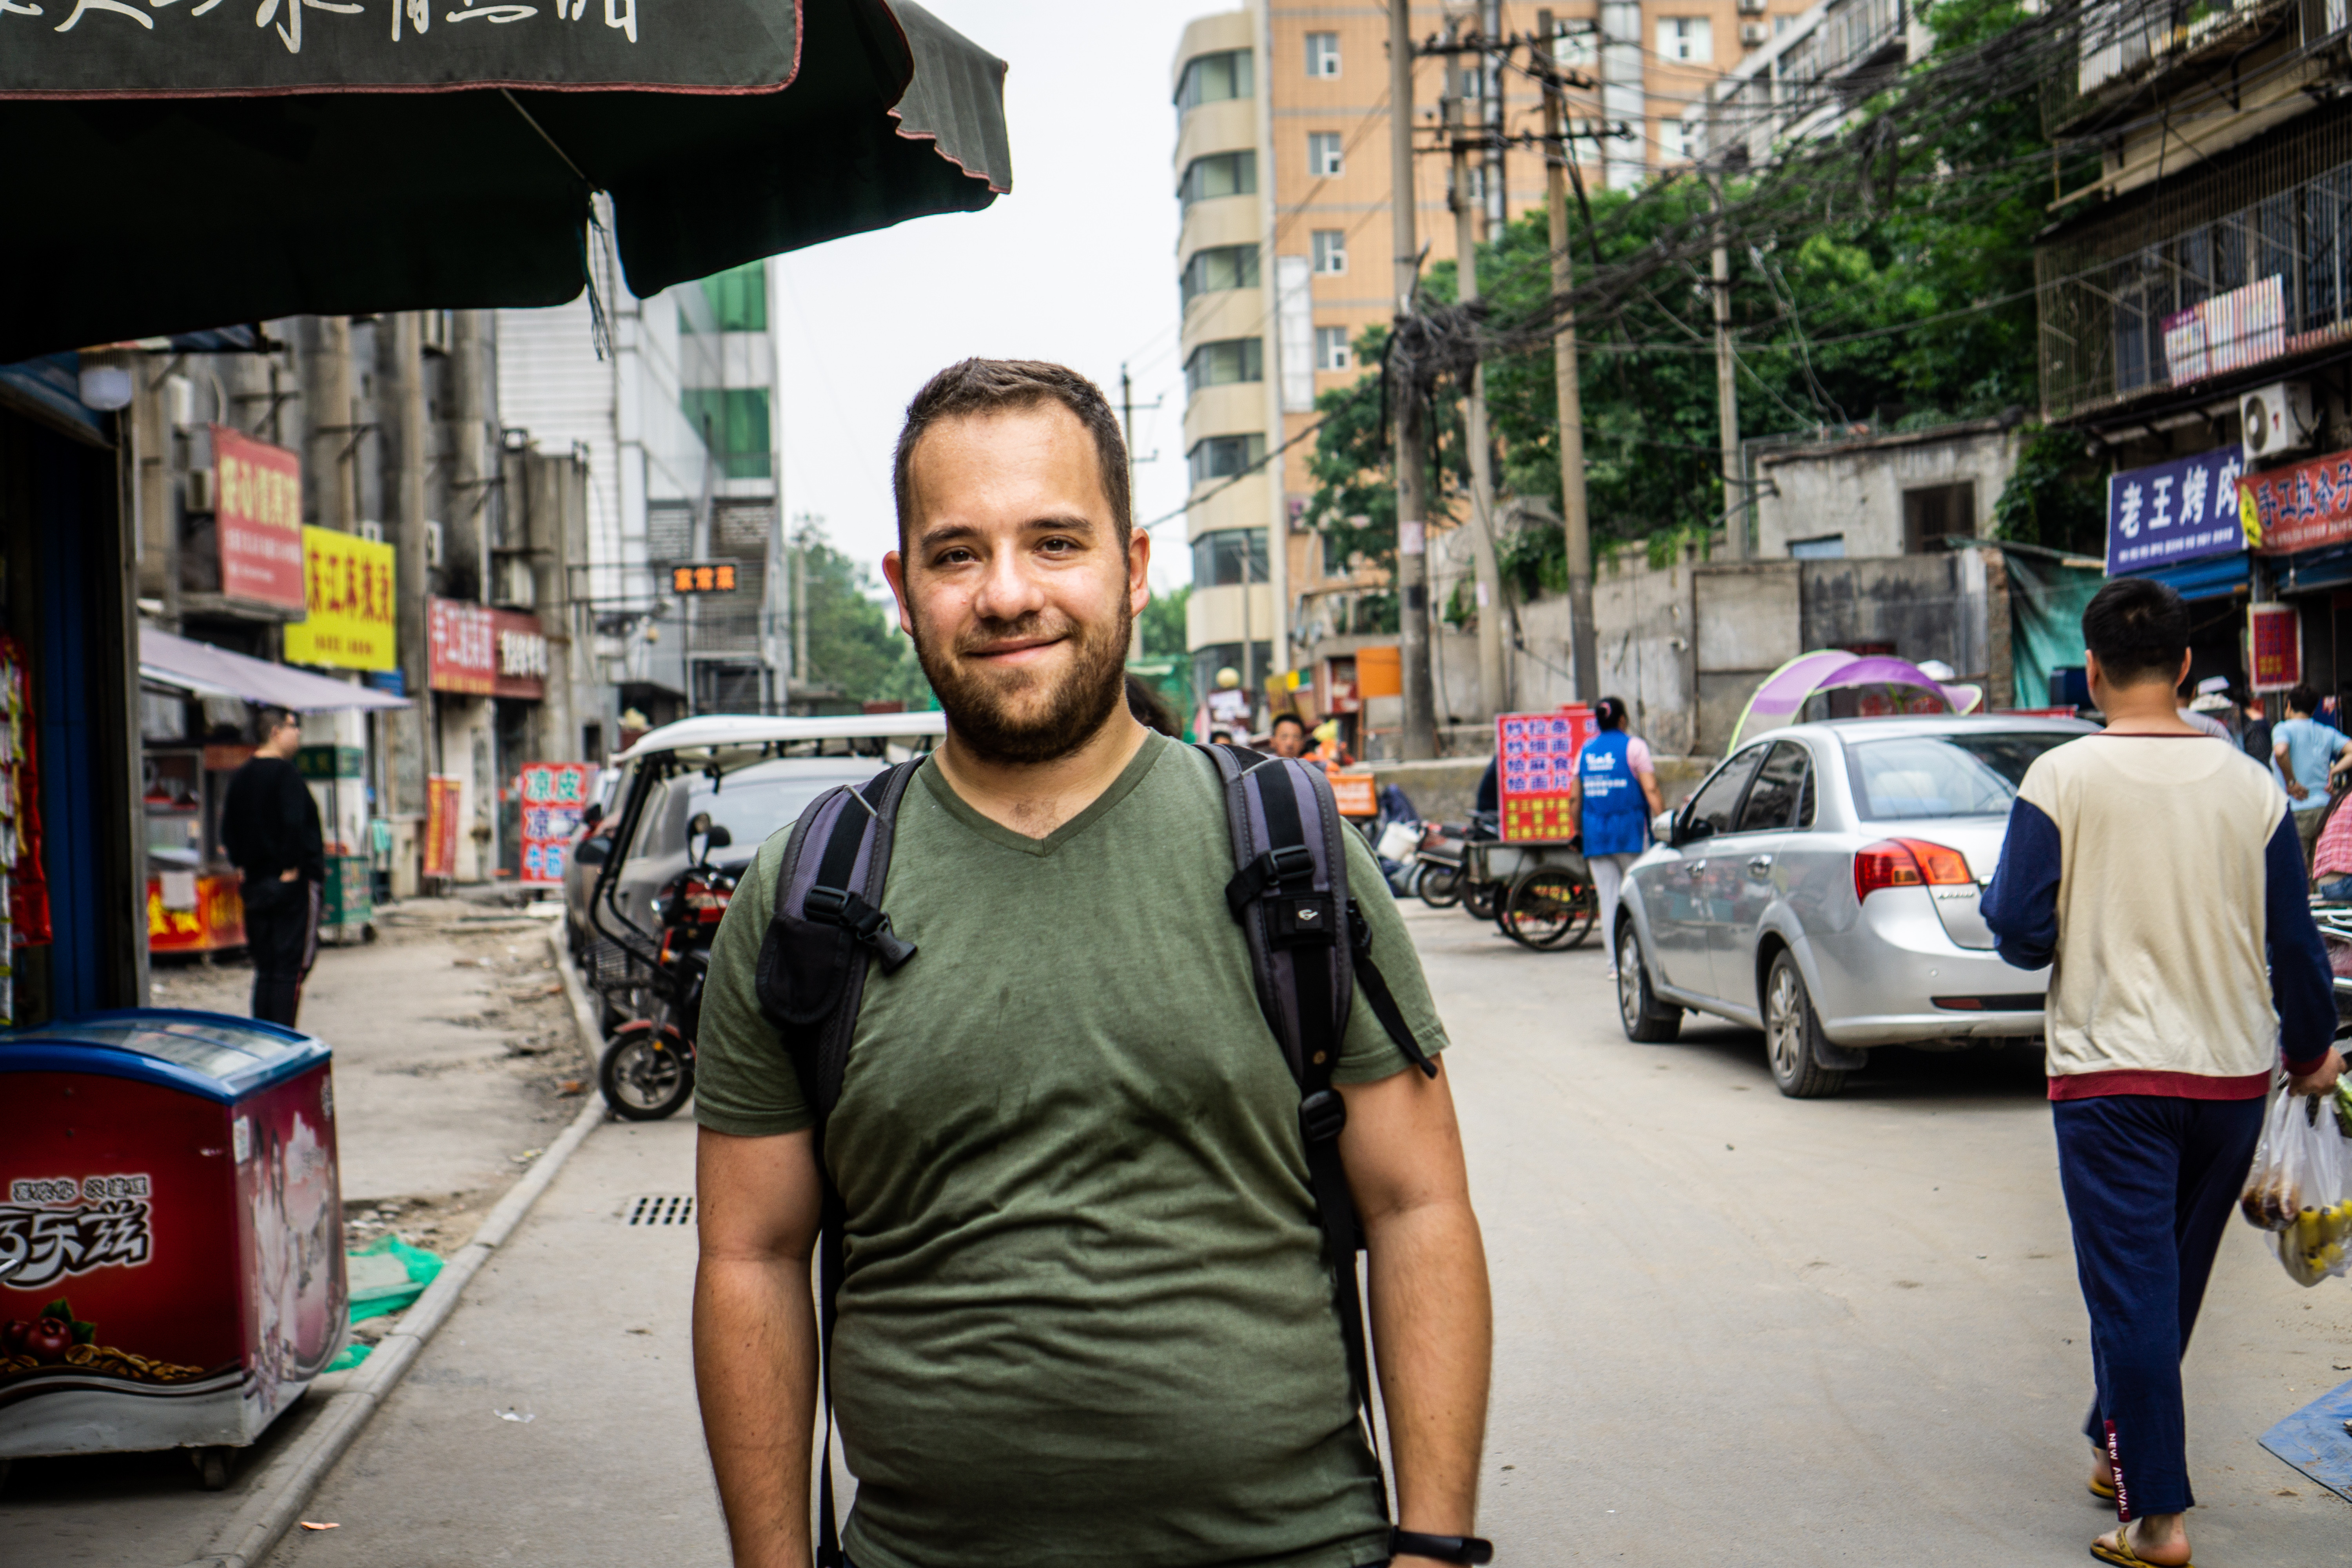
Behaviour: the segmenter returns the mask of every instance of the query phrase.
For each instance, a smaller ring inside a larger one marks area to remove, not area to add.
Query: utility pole
[[[1562,508],[1568,568],[1574,693],[1579,700],[1590,703],[1599,698],[1597,640],[1592,616],[1592,564],[1580,405],[1580,374],[1574,313],[1564,312],[1553,339]],[[1573,286],[1573,259],[1567,204],[1567,116],[1563,88],[1552,68],[1555,26],[1551,12],[1538,12],[1538,33],[1542,41],[1549,230],[1554,297],[1565,300]]]
[[[1396,512],[1396,577],[1399,605],[1402,722],[1402,749],[1407,760],[1429,759],[1436,755],[1431,678],[1426,558],[1427,467],[1423,413],[1410,377],[1399,378],[1393,390]],[[1391,0],[1391,118],[1392,169],[1392,226],[1396,291],[1396,324],[1401,328],[1412,312],[1419,269],[1413,159],[1413,46],[1411,29],[1411,0]]]
[[[1474,367],[1465,410],[1465,430],[1473,489],[1473,542],[1475,562],[1480,719],[1508,710],[1502,629],[1504,612],[1499,570],[1493,536],[1495,503],[1483,362]],[[1479,298],[1476,256],[1483,201],[1474,205],[1469,189],[1470,143],[1464,96],[1457,92],[1445,99],[1444,119],[1450,132],[1452,180],[1450,201],[1454,218],[1459,300],[1466,306]]]
[[[392,713],[394,745],[393,812],[423,814],[426,806],[426,776],[430,772],[426,599],[430,590],[427,483],[432,437],[424,373],[425,319],[420,311],[403,311],[391,316],[394,367],[397,384],[392,416],[398,478],[393,534],[394,548],[396,646],[404,691],[414,706]]]
[[[812,514],[803,512],[795,519],[794,538],[789,546],[789,566],[793,596],[793,675],[805,685],[812,682],[812,673],[809,668],[806,580],[807,531],[814,520]]]
[[[1730,271],[1720,164],[1709,173],[1717,217],[1716,240],[1712,255],[1712,271],[1721,468],[1724,489],[1727,560],[1737,563],[1748,560],[1748,516],[1740,459],[1736,373],[1730,334]]]

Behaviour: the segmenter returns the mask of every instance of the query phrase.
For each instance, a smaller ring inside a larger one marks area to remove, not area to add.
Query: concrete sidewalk
[[[694,1126],[684,1116],[659,1123],[605,1122],[588,1136],[520,1230],[477,1276],[459,1307],[304,1510],[302,1518],[338,1529],[291,1531],[267,1561],[271,1568],[475,1568],[478,1565],[691,1564],[722,1568],[729,1559],[695,1405],[689,1362],[688,1309],[696,1243],[690,1211]],[[673,1200],[638,1212],[643,1199]]]

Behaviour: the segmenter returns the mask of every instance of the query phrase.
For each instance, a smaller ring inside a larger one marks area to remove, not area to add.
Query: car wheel
[[[1458,902],[1462,895],[1462,873],[1460,868],[1432,863],[1424,865],[1417,888],[1418,895],[1425,904],[1433,909],[1446,909]]]
[[[1822,1098],[1835,1095],[1843,1088],[1847,1073],[1819,1067],[1815,1047],[1822,1042],[1821,1026],[1793,954],[1785,948],[1776,955],[1767,980],[1764,1009],[1768,1061],[1774,1080],[1782,1094],[1793,1098]]]
[[[1630,916],[1620,921],[1616,935],[1617,994],[1622,1025],[1628,1038],[1640,1043],[1667,1043],[1678,1038],[1684,1009],[1659,1002],[1652,989],[1635,926]]]

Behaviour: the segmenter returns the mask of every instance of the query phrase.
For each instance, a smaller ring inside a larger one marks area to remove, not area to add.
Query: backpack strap
[[[917,954],[917,946],[898,935],[879,905],[887,884],[898,813],[920,757],[879,773],[858,788],[839,787],[821,797],[797,819],[781,859],[771,919],[758,961],[756,985],[762,1012],[777,1026],[814,1117],[814,1148],[821,1181],[822,1205],[817,1261],[824,1436],[819,1461],[817,1568],[843,1568],[830,1461],[832,1418],[830,1348],[845,1262],[845,1205],[824,1165],[826,1123],[840,1097],[848,1053],[867,976],[869,953],[891,975]]]
[[[1357,984],[1408,1060],[1433,1078],[1436,1069],[1412,1034],[1370,954],[1370,928],[1349,893],[1345,833],[1325,770],[1312,763],[1213,745],[1205,747],[1225,785],[1228,820],[1237,870],[1225,889],[1229,910],[1245,931],[1258,999],[1299,1089],[1299,1123],[1355,1400],[1377,1456],[1364,1313],[1355,1262],[1364,1240],[1338,1148],[1346,1108],[1333,1083]]]

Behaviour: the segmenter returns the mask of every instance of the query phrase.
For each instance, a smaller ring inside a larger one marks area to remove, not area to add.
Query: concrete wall
[[[1767,448],[1757,455],[1753,468],[1759,485],[1757,510],[1758,554],[1765,559],[1788,556],[1790,542],[1842,534],[1846,557],[1894,556],[1905,552],[1904,492],[1968,481],[1974,485],[1974,526],[1962,531],[1989,533],[1994,504],[2015,465],[2020,439],[2017,428],[1983,422],[1791,448]]]

